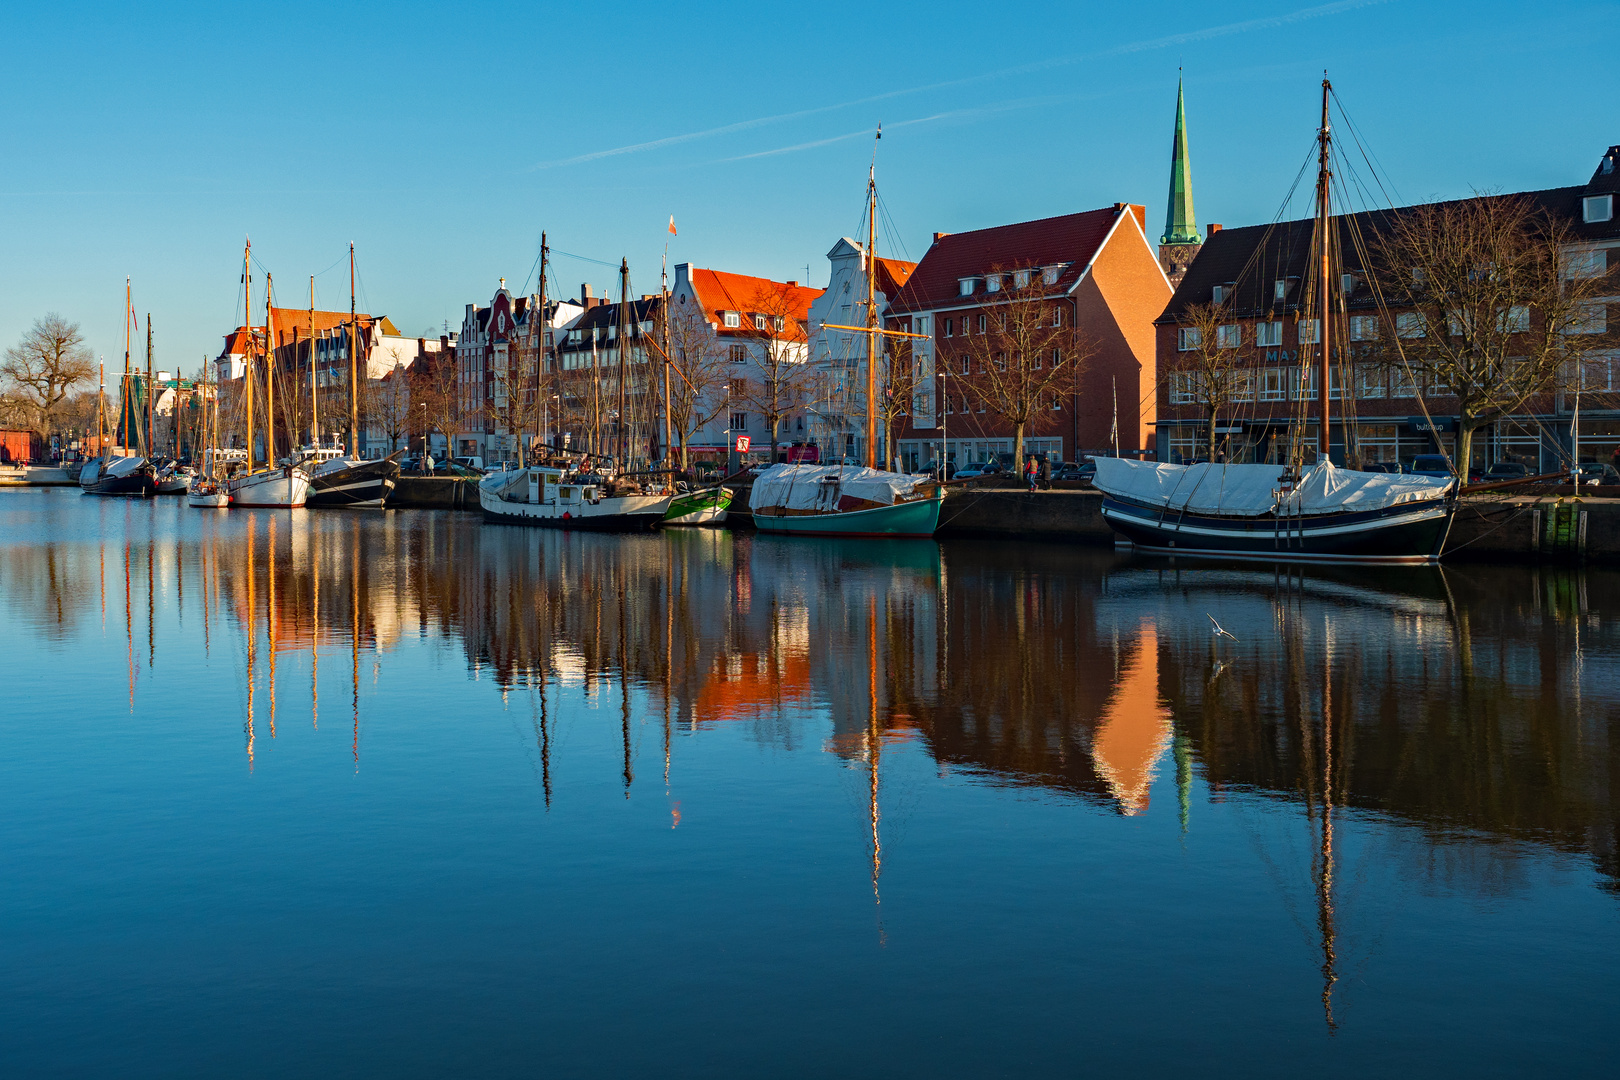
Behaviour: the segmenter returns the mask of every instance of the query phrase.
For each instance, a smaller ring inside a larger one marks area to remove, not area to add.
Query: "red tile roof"
[[[294,309],[271,307],[272,322],[278,334],[290,340],[295,328],[302,339],[308,336],[311,324],[311,313],[309,309]],[[313,312],[314,328],[317,335],[324,331],[330,331],[347,322],[350,316],[348,311],[325,311],[317,309]],[[398,332],[387,316],[380,317],[382,333],[396,337]],[[375,318],[367,313],[357,313],[356,318],[363,327]]]
[[[918,263],[880,257],[876,257],[876,272],[875,288],[889,297],[895,296],[908,281],[917,267]]]
[[[1006,271],[1064,263],[1068,264],[1052,291],[1065,291],[1073,285],[1100,248],[1120,213],[1129,208],[1120,206],[942,236],[929,249],[891,305],[891,312],[918,311],[985,301],[983,286],[972,298],[960,296],[960,279],[981,276],[992,270]]]
[[[693,267],[689,279],[707,317],[718,326],[720,333],[757,335],[750,318],[753,313],[788,316],[788,321],[782,332],[772,335],[783,339],[802,340],[803,334],[798,325],[807,321],[810,303],[824,291],[790,282],[778,282],[767,279]],[[725,311],[736,311],[742,315],[743,327],[727,329],[720,314]]]

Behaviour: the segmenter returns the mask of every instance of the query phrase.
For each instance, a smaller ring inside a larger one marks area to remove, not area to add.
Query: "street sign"
[[[750,450],[751,442],[751,437],[744,435],[736,437],[736,451],[740,453],[745,453]]]

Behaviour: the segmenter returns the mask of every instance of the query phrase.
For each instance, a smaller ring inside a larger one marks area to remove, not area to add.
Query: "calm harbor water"
[[[1620,955],[1620,574],[1504,567],[1376,572],[1179,565],[1053,545],[801,540],[694,531],[616,538],[491,526],[466,513],[214,512],[38,491],[0,494],[0,1064],[6,1075],[1054,1075],[1114,1071],[1265,1075],[1609,1073]]]

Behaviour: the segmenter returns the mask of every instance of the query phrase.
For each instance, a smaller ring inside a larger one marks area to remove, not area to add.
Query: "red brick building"
[[[1316,343],[1317,321],[1304,313],[1313,220],[1212,230],[1157,324],[1158,385],[1156,452],[1160,461],[1192,460],[1206,454],[1207,414],[1189,367],[1186,308],[1195,304],[1225,304],[1231,324],[1219,328],[1222,346],[1243,350],[1246,367],[1238,399],[1217,419],[1218,453],[1233,461],[1281,461],[1289,437],[1316,443],[1315,403],[1321,390],[1314,360],[1301,365],[1301,347]],[[1330,441],[1334,461],[1409,462],[1415,454],[1453,451],[1459,400],[1445,386],[1418,386],[1410,376],[1379,361],[1379,338],[1437,332],[1413,322],[1421,316],[1379,306],[1358,253],[1402,208],[1335,217],[1344,266],[1338,290],[1343,304],[1334,314]],[[1539,211],[1567,222],[1575,239],[1568,257],[1591,273],[1607,272],[1620,248],[1620,147],[1610,147],[1588,184],[1505,196],[1531,199]],[[1474,435],[1472,467],[1483,468],[1497,461],[1521,461],[1534,472],[1551,471],[1569,456],[1575,395],[1558,391],[1524,401],[1520,409]],[[1584,330],[1597,335],[1586,368],[1580,416],[1580,457],[1606,462],[1620,453],[1620,356],[1600,347],[1609,341],[1607,305],[1597,305]]]
[[[1072,460],[1086,453],[1112,451],[1116,414],[1120,452],[1126,454],[1151,446],[1156,384],[1153,323],[1173,292],[1145,233],[1145,207],[1118,202],[1113,207],[956,234],[939,234],[891,304],[887,326],[928,336],[912,345],[920,377],[912,411],[902,422],[897,441],[902,466],[916,469],[938,459],[943,445],[946,460],[958,466],[1013,451],[1013,428],[975,400],[968,383],[983,376],[970,362],[974,336],[1008,304],[1014,285],[1040,289],[1043,299],[1083,342],[1087,358],[1066,380],[1054,408],[1044,408],[1025,433],[1026,451]]]

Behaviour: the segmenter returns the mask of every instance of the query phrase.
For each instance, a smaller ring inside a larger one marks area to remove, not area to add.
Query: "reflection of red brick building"
[[[1012,427],[974,406],[963,410],[962,369],[971,338],[985,317],[992,317],[1020,276],[1028,272],[1088,345],[1092,354],[1062,395],[1061,403],[1026,433],[1026,449],[1074,458],[1080,452],[1109,448],[1117,408],[1120,451],[1127,453],[1151,445],[1156,383],[1153,322],[1170,299],[1171,289],[1144,231],[1145,208],[1119,202],[1108,208],[957,234],[936,234],[936,239],[889,308],[889,326],[928,335],[929,340],[912,344],[923,382],[898,438],[901,459],[909,468],[937,458],[941,441],[957,464],[1012,450]]]

